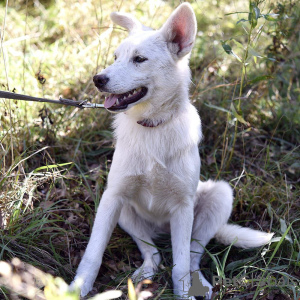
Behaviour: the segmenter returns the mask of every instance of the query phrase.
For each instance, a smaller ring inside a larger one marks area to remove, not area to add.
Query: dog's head
[[[187,85],[189,84],[190,76],[188,65],[188,58],[194,43],[197,28],[195,15],[191,6],[187,3],[183,3],[173,12],[166,22],[159,30],[155,31],[142,25],[138,20],[128,14],[114,12],[110,15],[113,22],[125,28],[129,31],[129,37],[122,42],[115,52],[115,62],[98,74],[93,77],[95,86],[101,91],[110,93],[105,102],[105,107],[112,112],[118,112],[127,110],[138,104],[149,102],[152,107],[158,108],[166,102],[181,93],[181,89],[187,91]]]

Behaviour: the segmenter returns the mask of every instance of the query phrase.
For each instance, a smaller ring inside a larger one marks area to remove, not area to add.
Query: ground
[[[213,240],[209,243],[201,267],[207,279],[212,281],[213,276],[240,280],[238,286],[224,282],[216,287],[217,299],[299,299],[300,262],[299,226],[300,196],[299,190],[300,94],[299,5],[297,1],[257,2],[239,1],[235,3],[221,0],[209,2],[191,1],[197,15],[198,33],[190,63],[192,72],[191,100],[198,110],[202,120],[204,138],[199,149],[202,160],[201,179],[223,179],[229,181],[235,192],[234,207],[230,222],[275,233],[275,237],[270,245],[259,249],[245,250],[220,245]],[[15,257],[48,273],[70,282],[87,244],[97,207],[104,189],[114,149],[114,142],[111,126],[112,116],[104,110],[80,109],[61,106],[0,99],[0,261],[10,261]],[[124,30],[112,26],[109,16],[110,11],[119,10],[134,13],[145,25],[159,28],[179,1],[72,1],[39,1],[24,0],[17,2],[0,2],[1,44],[0,88],[39,97],[58,98],[60,94],[65,98],[103,103],[103,96],[93,87],[92,76],[113,61],[113,50],[127,34]],[[127,278],[143,262],[139,252],[130,237],[117,227],[114,232],[104,256],[104,261],[95,284],[95,292],[115,288],[127,293]],[[170,236],[164,236],[156,243],[163,259],[161,268],[152,285],[146,287],[159,299],[172,299],[171,270],[172,266]],[[14,292],[4,286],[1,275],[0,299],[17,299]],[[14,266],[14,272],[24,269]],[[279,284],[283,277],[287,284]],[[270,284],[262,286],[268,280]]]

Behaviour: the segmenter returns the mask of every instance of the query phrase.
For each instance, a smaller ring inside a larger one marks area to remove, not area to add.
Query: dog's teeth
[[[126,96],[136,94],[134,93],[138,93],[141,92],[142,88],[138,88],[134,89],[130,91],[125,94]]]

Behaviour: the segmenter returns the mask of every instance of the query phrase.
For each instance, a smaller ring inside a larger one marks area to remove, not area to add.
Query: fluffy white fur
[[[233,243],[244,248],[260,246],[269,242],[273,235],[234,225],[227,224],[232,208],[233,195],[231,187],[225,181],[213,182],[199,182],[200,162],[198,146],[202,136],[200,119],[196,110],[190,103],[188,95],[188,88],[190,81],[190,72],[187,61],[196,36],[196,20],[193,10],[187,2],[177,8],[160,30],[151,31],[128,14],[114,13],[110,16],[115,23],[126,28],[130,33],[129,37],[122,42],[116,51],[116,62],[99,73],[110,79],[102,90],[115,94],[121,94],[142,86],[149,88],[147,94],[137,102],[131,104],[122,112],[116,115],[114,125],[116,147],[106,189],[101,199],[91,237],[85,253],[77,271],[75,281],[82,279],[81,296],[86,295],[91,290],[101,264],[103,254],[112,232],[117,223],[134,238],[144,258],[144,264],[133,274],[133,278],[153,277],[161,260],[156,248],[148,244],[154,244],[152,238],[162,231],[171,231],[173,255],[173,265],[172,276],[174,287],[174,292],[180,299],[185,298],[190,284],[190,272],[198,271],[203,284],[210,288],[207,298],[211,295],[211,286],[199,270],[200,259],[209,240],[215,236],[221,242],[227,244]],[[132,58],[139,55],[148,59],[140,64],[134,63]],[[137,123],[142,120],[150,120],[155,127],[145,127]],[[186,280],[184,289],[181,280],[184,276]]]

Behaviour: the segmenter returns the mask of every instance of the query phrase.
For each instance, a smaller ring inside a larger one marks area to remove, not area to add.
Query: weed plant
[[[233,246],[225,247],[210,241],[200,267],[209,281],[215,276],[223,278],[223,283],[215,287],[214,299],[300,299],[299,191],[300,93],[299,79],[300,51],[300,6],[296,0],[263,1],[236,1],[214,0],[210,1],[190,1],[196,12],[198,23],[197,39],[190,61],[192,73],[191,100],[200,113],[205,138],[199,147],[202,160],[201,179],[223,179],[229,181],[236,192],[231,222],[275,233],[272,243],[260,249],[241,250]],[[83,110],[49,104],[0,99],[0,258],[2,267],[13,272],[4,274],[4,269],[0,269],[0,299],[19,299],[19,294],[31,298],[15,286],[8,284],[13,276],[18,275],[17,283],[26,281],[25,273],[33,266],[48,274],[49,281],[33,284],[42,299],[67,299],[64,288],[72,279],[87,244],[96,211],[104,189],[113,153],[113,139],[110,114],[102,110]],[[35,0],[0,1],[1,46],[0,71],[0,89],[41,97],[57,98],[61,95],[65,98],[102,103],[104,97],[93,87],[92,76],[113,61],[113,51],[127,34],[123,29],[113,26],[109,18],[110,12],[118,10],[131,12],[147,26],[159,28],[180,1],[173,1]],[[171,276],[172,263],[170,237],[165,235],[156,244],[163,258],[160,270],[152,283],[134,290],[132,284],[126,282],[130,275],[143,261],[132,239],[117,227],[107,248],[93,294],[111,289],[117,289],[129,295],[129,299],[146,299],[147,293],[141,294],[141,290],[151,292],[155,299],[173,299]],[[239,285],[226,284],[226,279],[238,278]],[[78,294],[74,294],[71,299],[78,299]],[[54,277],[64,278],[54,282]]]

